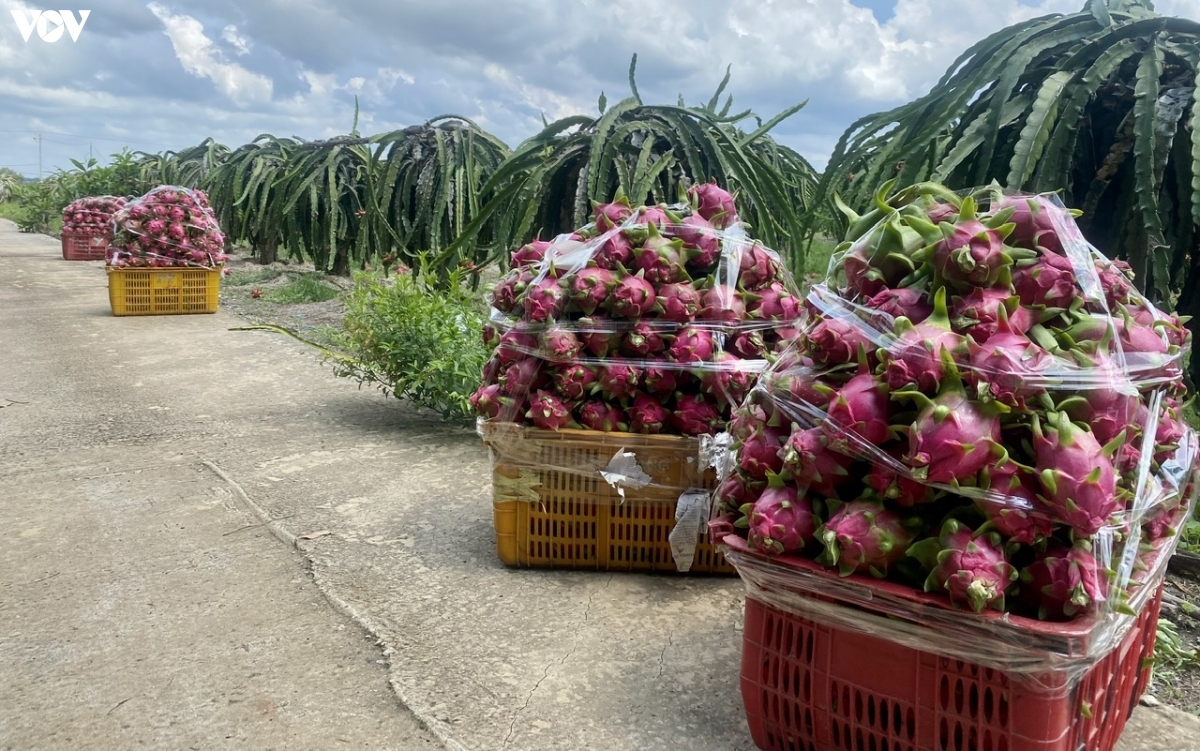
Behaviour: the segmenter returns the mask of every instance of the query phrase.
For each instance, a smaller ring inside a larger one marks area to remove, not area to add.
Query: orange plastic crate
[[[787,611],[750,595],[746,600],[741,689],[752,739],[762,751],[1103,751],[1111,751],[1148,682],[1162,595],[1161,578],[1122,641],[1083,673],[1010,674],[964,660],[946,657]],[[1078,647],[1087,642],[1093,621],[1085,619],[1064,623],[1048,623],[986,611],[980,615],[1011,631],[1010,637],[1031,645],[1049,637]],[[851,575],[853,587],[909,599],[914,604],[940,610],[951,608],[946,602],[895,583]],[[761,560],[723,519],[713,522],[714,538],[742,555]],[[835,579],[838,575],[811,561],[791,558],[774,560],[780,568],[772,577],[785,577],[788,567]],[[888,606],[855,591],[842,605],[878,615],[889,613]],[[789,596],[826,600],[825,596],[810,595],[788,588]]]
[[[109,298],[113,314],[117,316],[213,313],[217,310],[219,299],[219,287],[222,271],[220,267],[210,268],[171,267],[165,268],[130,268],[108,266],[107,270],[109,283]]]
[[[61,239],[63,259],[70,261],[83,261],[104,260],[111,241],[111,232],[104,230],[100,230],[88,232],[68,229],[63,229]]]
[[[509,425],[499,432],[482,428],[493,455],[493,501],[498,556],[508,566],[626,571],[678,571],[668,537],[676,522],[676,508],[680,495],[691,489],[712,490],[717,482],[712,468],[699,468],[699,440],[687,437],[570,430],[552,431]],[[649,486],[638,490],[626,489],[625,499],[598,474],[621,448],[634,453],[640,466],[652,478]],[[708,538],[707,524],[702,524],[689,573],[734,574],[733,569]]]

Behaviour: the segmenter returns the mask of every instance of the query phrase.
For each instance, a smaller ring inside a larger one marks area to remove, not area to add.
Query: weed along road
[[[308,348],[275,334],[229,330],[242,322],[231,314],[113,317],[100,262],[65,262],[54,238],[22,234],[0,220],[0,527],[0,749],[202,748],[560,750],[580,748],[717,751],[752,749],[738,692],[743,591],[738,579],[509,570],[495,556],[489,457],[477,434],[335,377]],[[1137,709],[1119,746],[1120,751],[1200,750],[1200,719],[1161,706]]]

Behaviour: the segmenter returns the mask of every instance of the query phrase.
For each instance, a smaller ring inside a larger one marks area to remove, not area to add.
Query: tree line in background
[[[405,263],[445,280],[453,268],[483,266],[535,236],[548,238],[584,223],[592,204],[624,193],[635,203],[673,202],[687,185],[713,179],[733,190],[755,235],[782,253],[796,275],[804,274],[806,242],[819,233],[842,234],[835,196],[859,212],[867,211],[878,185],[895,177],[900,185],[931,179],[961,191],[995,181],[1011,189],[1060,192],[1066,205],[1084,210],[1079,224],[1088,240],[1111,257],[1128,260],[1150,298],[1200,323],[1200,99],[1196,93],[1200,54],[1200,23],[1155,14],[1150,0],[1088,0],[1078,13],[1034,18],[991,35],[962,53],[928,94],[896,109],[863,117],[845,130],[822,176],[798,153],[774,141],[768,132],[804,105],[795,105],[764,122],[749,111],[733,112],[725,78],[703,106],[643,103],[630,64],[630,96],[611,106],[601,94],[597,116],[571,116],[546,125],[541,132],[512,149],[465,117],[449,115],[391,133],[310,141],[267,134],[233,150],[212,142],[161,155],[122,152],[106,167],[83,163],[34,185],[0,181],[0,198],[6,191],[25,206],[26,225],[43,229],[69,199],[95,193],[137,194],[158,183],[182,184],[206,188],[231,241],[251,244],[264,262],[280,256],[309,260],[321,269],[341,274],[368,264]],[[1200,377],[1200,358],[1195,358],[1191,375]]]

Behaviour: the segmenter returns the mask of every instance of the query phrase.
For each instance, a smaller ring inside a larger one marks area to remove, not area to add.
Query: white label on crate
[[[635,454],[622,448],[613,457],[605,469],[600,471],[601,476],[615,489],[624,501],[625,498],[625,488],[639,489],[651,483],[651,477],[647,475],[638,462]]]
[[[676,523],[669,535],[669,542],[678,572],[688,572],[693,563],[702,525],[708,520],[711,499],[709,490],[689,490],[681,495],[676,506]]]

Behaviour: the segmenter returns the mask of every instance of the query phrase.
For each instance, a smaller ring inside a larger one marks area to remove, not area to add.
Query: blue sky
[[[469,116],[512,146],[540,130],[542,119],[593,113],[601,90],[612,102],[628,94],[626,74],[631,54],[639,53],[638,86],[645,102],[707,101],[729,64],[735,106],[768,117],[805,98],[810,103],[773,133],[822,167],[839,135],[858,116],[892,107],[925,93],[959,53],[986,35],[1021,20],[1048,13],[1077,11],[1083,0],[721,0],[573,0],[439,0],[357,0],[353,2],[266,0],[107,0],[93,8],[76,40],[43,41],[36,27],[25,42],[12,10],[28,20],[40,11],[24,0],[0,0],[0,164],[36,176],[40,132],[43,172],[70,165],[69,158],[103,157],[123,146],[148,151],[184,148],[210,136],[235,147],[265,132],[319,139],[349,130],[356,95],[361,103],[360,132],[375,133],[408,126],[447,112]],[[1158,11],[1200,20],[1199,0],[1158,0]],[[55,24],[41,25],[53,37]]]

